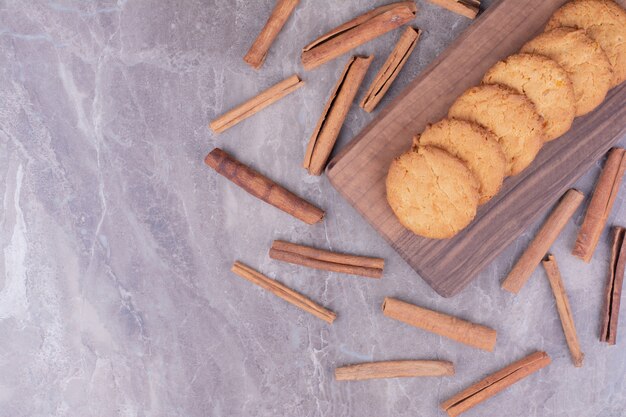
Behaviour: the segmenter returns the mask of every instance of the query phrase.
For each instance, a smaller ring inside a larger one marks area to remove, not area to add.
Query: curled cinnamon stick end
[[[241,277],[261,287],[297,307],[325,321],[331,325],[336,318],[336,313],[333,312],[307,298],[286,286],[274,280],[267,277],[246,265],[236,260],[232,267],[231,271]]]
[[[626,229],[618,226],[612,229],[613,240],[611,258],[609,268],[609,273],[605,290],[604,302],[601,317],[602,325],[601,330],[600,341],[612,345],[616,344],[621,295],[623,285],[626,262],[626,246],[625,241]]]
[[[413,305],[390,297],[386,297],[382,305],[383,315],[405,323],[473,347],[492,352],[495,346],[497,335],[496,331],[488,327],[470,322],[459,318]]]
[[[580,347],[574,322],[567,294],[565,288],[556,260],[553,255],[549,254],[542,262],[544,268],[552,289],[561,323],[574,366],[581,367],[583,363],[584,355]]]
[[[357,364],[341,367],[335,369],[335,379],[338,381],[350,381],[385,378],[416,377],[449,376],[455,373],[453,362],[433,360],[404,360],[402,361],[391,361],[373,362]]]
[[[572,254],[582,259],[589,264],[591,260],[594,252],[612,209],[616,197],[626,168],[626,150],[621,148],[613,148],[610,152],[604,167],[596,185],[592,198],[587,209],[583,223],[579,231],[575,245]]]
[[[230,155],[219,148],[214,148],[205,158],[205,163],[217,172],[252,195],[308,224],[313,224],[322,220],[324,216],[324,211],[318,208],[307,201],[290,192],[280,185],[238,161]]]
[[[574,189],[570,189],[564,195],[561,200],[552,212],[526,250],[519,259],[507,277],[502,283],[502,288],[510,292],[517,294],[529,279],[535,269],[539,264],[571,217],[584,199],[584,195],[579,191]]]
[[[314,132],[308,143],[303,164],[310,175],[321,175],[338,137],[346,117],[373,58],[373,56],[367,57],[352,57],[346,65],[328,100]]]
[[[272,246],[269,253],[270,258],[311,268],[375,278],[381,278],[384,265],[384,260],[380,258],[375,258],[352,255],[341,254],[283,241],[278,240],[273,242]]]
[[[427,0],[430,2],[439,6],[447,9],[451,11],[469,18],[474,19],[477,15],[479,11],[480,5],[480,0]]]
[[[245,56],[244,61],[255,69],[259,69],[263,64],[267,54],[271,46],[286,22],[297,6],[300,0],[278,0],[267,22]]]
[[[414,1],[405,1],[390,4],[379,7],[341,25],[305,46],[301,56],[303,65],[306,70],[311,70],[346,53],[351,50],[409,22],[414,19],[417,11]]]
[[[490,375],[456,395],[445,401],[440,405],[443,410],[447,412],[450,417],[455,417],[493,396],[513,384],[550,364],[552,359],[544,352],[538,351]]]
[[[391,53],[377,74],[365,95],[360,103],[360,107],[368,112],[372,112],[385,95],[407,61],[412,52],[415,48],[421,34],[421,30],[408,26],[402,35]]]

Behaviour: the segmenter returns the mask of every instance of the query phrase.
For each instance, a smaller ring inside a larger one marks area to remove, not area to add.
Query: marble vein
[[[357,1],[303,0],[257,73],[241,60],[272,7],[273,1],[220,0],[169,2],[150,0],[34,1],[0,0],[0,196],[0,417],[99,416],[312,416],[439,416],[438,403],[473,382],[536,349],[546,349],[555,363],[539,374],[467,413],[467,417],[492,415],[568,417],[574,415],[622,417],[626,408],[626,360],[619,346],[612,348],[597,343],[598,315],[608,260],[608,242],[603,238],[594,263],[586,265],[568,255],[583,214],[577,214],[553,248],[564,278],[586,360],[583,369],[573,369],[547,281],[539,268],[518,298],[499,290],[499,283],[540,225],[540,221],[512,245],[466,291],[450,301],[437,296],[332,188],[326,179],[307,176],[301,164],[307,141],[347,57],[342,57],[312,72],[303,72],[299,63],[300,48],[332,27],[386,0]],[[201,159],[217,145],[329,212],[324,223],[309,227],[260,202],[209,172]],[[480,352],[385,318],[379,309],[384,296],[392,296],[492,326],[499,331],[495,353]],[[307,269],[270,260],[266,254],[273,239],[285,239],[336,250],[386,258],[385,277],[379,281]],[[382,108],[468,26],[469,21],[421,0],[416,25],[425,30],[422,39],[382,104]],[[423,358],[452,360],[457,366],[454,378],[386,380],[337,384],[333,376],[334,367],[362,361]],[[212,118],[294,72],[304,76],[307,86],[223,134],[215,136],[206,126]],[[234,260],[242,260],[340,314],[338,320],[330,327],[228,272]],[[376,55],[371,68],[379,68],[400,34],[397,30],[357,49],[356,53]],[[340,149],[374,117],[353,107],[336,145]],[[600,163],[575,186],[588,193],[602,168]],[[626,206],[620,194],[609,222],[624,223]],[[376,73],[372,70],[362,84],[365,90]],[[626,337],[626,319],[618,331]]]

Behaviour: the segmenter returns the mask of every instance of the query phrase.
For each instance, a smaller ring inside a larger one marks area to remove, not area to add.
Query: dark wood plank
[[[502,0],[491,7],[385,109],[328,165],[327,174],[332,184],[356,209],[441,296],[449,297],[458,293],[505,248],[543,213],[618,140],[626,135],[626,83],[610,91],[604,103],[593,112],[576,120],[571,130],[561,138],[545,145],[532,165],[518,176],[507,179],[501,192],[491,201],[480,209],[474,222],[460,234],[449,240],[431,240],[418,237],[402,227],[387,204],[385,196],[385,177],[390,163],[394,157],[410,147],[412,136],[446,115],[449,105],[466,89],[479,83],[485,71],[497,61],[517,51],[528,40],[541,31],[552,13],[566,1],[560,0]]]

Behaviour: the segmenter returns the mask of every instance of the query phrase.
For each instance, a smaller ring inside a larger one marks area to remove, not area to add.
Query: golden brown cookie
[[[506,158],[494,134],[482,127],[474,123],[466,121],[453,119],[444,119],[434,124],[428,126],[422,134],[415,137],[413,141],[415,147],[424,146],[434,146],[442,149],[464,162],[476,177],[479,183],[479,205],[489,201],[500,189],[506,172]]]
[[[430,146],[421,146],[416,149],[405,152],[392,162],[386,180],[387,200],[401,224],[414,233],[428,238],[439,239],[450,238],[468,225],[476,215],[479,197],[479,183],[465,164],[444,150]]]
[[[501,84],[509,87],[526,96],[533,102],[539,115],[543,117],[545,125],[546,141],[553,140],[565,133],[571,126],[575,115],[576,109],[573,86],[568,74],[560,65],[551,59],[541,55],[523,54],[515,54],[497,63],[484,75],[483,82],[487,84]]]
[[[613,79],[612,86],[615,86],[626,80],[626,11],[613,1],[609,0],[574,0],[567,3],[556,11],[546,26],[546,30],[551,30],[558,27],[570,27],[584,29],[589,37],[596,41],[605,52],[611,64],[613,72]]]
[[[604,99],[613,82],[613,73],[607,56],[597,43],[586,35],[584,30],[561,27],[541,34],[527,43],[522,47],[521,52],[543,55],[554,60],[567,71],[572,82],[576,101],[576,116],[583,115],[595,109]]]
[[[494,133],[507,159],[507,175],[516,175],[529,165],[543,145],[545,136],[543,119],[537,112],[533,103],[526,97],[505,86],[496,84],[494,85],[482,85],[469,89],[454,102],[449,111],[448,117],[475,122]]]

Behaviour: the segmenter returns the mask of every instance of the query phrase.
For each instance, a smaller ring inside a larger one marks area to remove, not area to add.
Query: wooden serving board
[[[611,90],[603,104],[593,112],[576,120],[571,130],[564,136],[545,145],[532,165],[519,175],[506,180],[502,190],[491,202],[479,208],[477,216],[470,226],[450,240],[431,240],[414,235],[400,225],[386,201],[385,192],[386,173],[393,158],[409,148],[413,135],[422,131],[428,123],[433,123],[444,117],[453,101],[468,88],[479,83],[484,73],[497,61],[517,52],[524,43],[540,32],[553,12],[566,1],[560,0],[501,0],[486,11],[440,56],[389,105],[328,165],[327,174],[332,184],[357,210],[440,295],[447,297],[457,294],[504,249],[542,214],[619,139],[626,135],[626,82]]]

